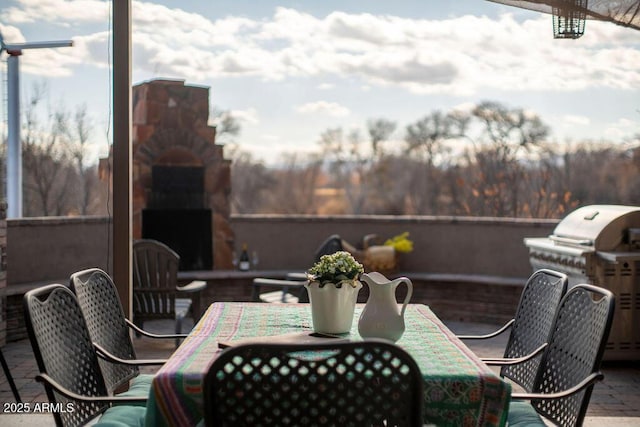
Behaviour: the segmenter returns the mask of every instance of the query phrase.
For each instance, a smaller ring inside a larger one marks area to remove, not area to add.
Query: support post
[[[112,151],[113,159],[112,181],[113,185],[113,277],[121,299],[125,315],[131,319],[132,307],[132,211],[131,205],[132,187],[131,171],[132,167],[132,141],[131,120],[132,116],[131,93],[131,0],[112,0],[113,20],[113,143]]]

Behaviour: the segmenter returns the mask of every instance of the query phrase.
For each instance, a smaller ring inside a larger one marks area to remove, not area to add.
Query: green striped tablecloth
[[[188,337],[155,376],[147,406],[146,426],[189,426],[198,424],[203,416],[202,380],[211,361],[219,351],[217,341],[252,337],[259,337],[311,330],[311,317],[309,304],[219,303],[214,303],[207,311]],[[397,343],[411,354],[418,363],[424,378],[424,413],[425,423],[441,426],[497,426],[505,424],[510,393],[510,386],[488,368],[424,305],[412,304],[405,311],[406,332]],[[358,341],[357,322],[362,306],[358,305],[350,336]]]

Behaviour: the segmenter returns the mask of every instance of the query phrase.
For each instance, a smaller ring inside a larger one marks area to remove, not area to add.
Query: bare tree
[[[39,118],[36,111],[44,96],[44,86],[36,86],[25,113],[26,121],[23,141],[24,187],[24,210],[26,216],[40,215],[44,216],[65,214],[70,194],[67,190],[70,179],[69,170],[66,164],[68,160],[66,133],[68,122],[68,113],[61,108],[48,115],[48,119],[43,121]]]
[[[424,166],[415,170],[411,185],[410,198],[413,209],[416,213],[427,214],[436,214],[438,210],[438,203],[441,187],[438,181],[438,172],[435,167],[436,157],[445,151],[444,142],[458,134],[453,132],[455,123],[452,117],[439,111],[436,111],[407,126],[405,135],[406,149],[407,154],[417,156]]]
[[[322,154],[329,164],[329,168],[335,187],[343,189],[349,206],[349,212],[355,214],[367,214],[367,199],[371,190],[371,184],[368,173],[372,162],[371,155],[366,153],[364,147],[364,141],[359,129],[352,129],[346,137],[342,128],[331,128],[321,134],[319,143]]]
[[[266,205],[268,192],[273,188],[276,182],[269,170],[260,162],[254,161],[250,153],[241,150],[236,146],[231,145],[227,151],[232,160],[231,176],[232,186],[232,195],[231,200],[232,210],[237,213],[258,213],[262,212]]]
[[[397,127],[397,123],[383,118],[379,118],[377,119],[371,119],[367,121],[367,128],[369,135],[371,144],[371,148],[374,156],[379,157],[383,154],[381,143],[389,139]]]
[[[216,140],[220,143],[230,143],[235,142],[235,138],[241,134],[241,126],[237,118],[228,110],[223,110],[213,106],[211,115],[213,124],[214,124],[216,131]]]
[[[96,189],[98,180],[96,169],[87,163],[86,159],[91,127],[91,122],[87,115],[86,103],[77,107],[74,116],[73,124],[67,128],[67,137],[69,141],[69,154],[75,163],[76,171],[78,177],[74,192],[77,196],[78,211],[82,215],[88,215],[92,202],[92,198],[96,193]]]
[[[24,112],[23,141],[23,178],[24,212],[25,216],[39,216],[80,214],[85,215],[97,213],[102,205],[107,194],[106,190],[100,188],[96,166],[88,163],[87,154],[91,130],[91,124],[85,105],[78,106],[73,116],[61,103],[54,107],[43,105],[47,91],[46,84],[42,83],[34,86]],[[44,109],[46,115],[41,114]]]
[[[318,198],[316,194],[322,172],[322,160],[318,157],[310,157],[308,161],[301,161],[298,155],[295,154],[285,155],[284,165],[272,171],[276,183],[269,193],[269,212],[288,214],[318,214]]]
[[[471,113],[481,126],[481,135],[476,139],[481,144],[475,148],[475,164],[478,169],[473,190],[473,196],[480,202],[476,206],[480,214],[502,216],[519,216],[522,201],[527,195],[521,193],[524,176],[524,169],[521,162],[521,153],[542,142],[547,137],[549,130],[542,122],[537,115],[527,113],[521,109],[510,109],[496,102],[482,102]]]

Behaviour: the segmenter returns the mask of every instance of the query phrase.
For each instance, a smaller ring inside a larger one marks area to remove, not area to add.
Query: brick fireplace
[[[223,158],[223,146],[215,144],[215,127],[208,126],[209,110],[209,87],[187,86],[181,80],[151,80],[134,86],[132,94],[133,102],[133,238],[153,238],[164,242],[181,255],[181,270],[224,269],[232,268],[232,252],[234,236],[229,223],[230,211],[230,161]]]

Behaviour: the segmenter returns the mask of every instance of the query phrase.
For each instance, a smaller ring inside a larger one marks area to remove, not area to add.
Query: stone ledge
[[[277,279],[285,278],[290,271],[286,270],[251,270],[247,271],[231,270],[195,270],[193,271],[181,271],[177,273],[178,281],[182,283],[197,280],[212,281],[212,282],[229,279],[233,280],[242,279],[250,279],[252,280],[259,277]]]
[[[450,320],[499,324],[510,320],[515,313],[526,279],[494,276],[436,273],[416,272],[399,272],[392,277],[406,276],[412,280],[414,293],[410,302],[428,304],[441,319]],[[280,279],[286,277],[288,271],[278,270],[241,272],[230,270],[205,271],[181,272],[179,276],[180,281],[205,280],[208,284],[201,297],[201,303],[203,308],[214,302],[223,301],[252,301],[252,282],[254,278]],[[368,288],[364,286],[359,295],[358,302],[365,302],[368,297]],[[403,299],[406,291],[404,286],[399,286],[397,294],[398,302]]]
[[[527,278],[514,278],[495,276],[416,272],[397,272],[393,277],[405,276],[411,279],[414,289],[411,302],[427,304],[442,320],[450,320],[499,324],[511,319],[515,311]],[[252,301],[252,282],[254,278],[284,279],[290,271],[284,270],[254,270],[248,271],[226,270],[205,270],[203,271],[184,271],[178,273],[179,284],[196,280],[205,280],[208,285],[201,295],[201,307],[205,308],[212,303],[218,301]],[[58,280],[38,281],[11,285],[6,288],[7,304],[7,342],[26,338],[26,330],[22,313],[22,299],[24,294],[30,290],[52,283],[68,284],[68,279]],[[360,293],[358,302],[365,302],[368,297],[368,290],[365,285]],[[405,294],[404,286],[399,286],[397,298],[400,302]]]
[[[523,287],[527,279],[525,278],[516,278],[496,276],[469,274],[430,273],[418,272],[401,272],[394,275],[398,277],[405,276],[413,280],[422,280],[445,284],[446,283],[460,283],[458,282],[481,284],[487,285],[510,286],[519,286]]]
[[[66,278],[67,279],[37,281],[24,283],[14,284],[10,284],[6,289],[6,296],[24,295],[29,291],[44,286],[57,283],[67,286],[70,279]]]

